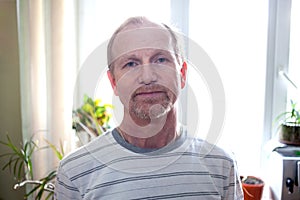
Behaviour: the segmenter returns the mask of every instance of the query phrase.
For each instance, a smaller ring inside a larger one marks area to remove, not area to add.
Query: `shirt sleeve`
[[[66,174],[62,167],[60,166],[58,169],[55,185],[54,198],[57,200],[64,200],[68,199],[77,200],[81,200],[82,198],[82,197],[78,189],[69,178]]]
[[[231,168],[228,183],[228,189],[225,193],[225,195],[224,199],[227,200],[244,200],[244,197],[242,189],[240,177],[237,168],[235,161]]]

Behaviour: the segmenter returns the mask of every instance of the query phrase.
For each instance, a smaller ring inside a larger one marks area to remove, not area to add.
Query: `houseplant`
[[[51,148],[60,161],[64,155],[62,145],[60,150],[48,141],[47,140],[48,146],[40,147],[34,142],[33,138],[31,138],[23,144],[22,143],[18,145],[13,144],[9,136],[7,134],[7,141],[0,141],[0,144],[5,145],[10,151],[7,153],[0,155],[0,158],[7,158],[6,161],[7,161],[2,168],[2,170],[8,169],[13,176],[17,183],[15,184],[14,189],[17,189],[27,184],[32,184],[32,187],[28,190],[24,196],[24,200],[31,196],[34,196],[34,200],[38,200],[43,198],[47,199],[51,199],[53,195],[54,186],[53,182],[56,176],[56,169],[54,169],[45,176],[38,180],[34,180],[34,168],[32,160],[35,152],[49,148]]]
[[[290,104],[290,110],[287,111],[280,114],[276,119],[276,121],[280,121],[278,131],[279,140],[281,143],[300,146],[300,110],[298,109],[297,108],[297,104],[293,101],[291,99]]]
[[[82,106],[81,106],[77,109],[73,111],[73,128],[77,131],[85,130],[88,134],[91,134],[91,137],[98,136],[100,135],[108,129],[110,128],[109,123],[110,117],[111,119],[111,113],[108,111],[114,107],[110,104],[102,104],[101,99],[97,99],[93,100],[93,99],[86,95],[84,95],[83,104]]]
[[[261,179],[257,177],[253,176],[241,176],[242,187],[244,195],[244,200],[260,200],[262,197],[264,185],[264,181]]]
[[[63,146],[61,143],[59,148],[54,145],[49,141],[45,139],[46,146],[38,146],[33,137],[23,143],[18,145],[14,144],[8,135],[6,141],[0,141],[0,144],[8,148],[9,152],[8,153],[0,154],[0,158],[5,159],[6,162],[2,168],[2,170],[9,170],[16,182],[14,189],[17,189],[31,183],[31,186],[24,196],[25,199],[33,196],[35,200],[46,199],[53,199],[54,189],[54,182],[56,178],[56,168],[51,171],[43,177],[38,180],[34,176],[34,168],[32,160],[35,152],[50,149],[60,161],[64,156]],[[109,128],[109,121],[111,117],[109,110],[113,106],[109,104],[101,104],[101,100],[98,99],[94,100],[86,95],[85,94],[82,106],[74,111],[73,112],[73,122],[72,126],[78,131],[82,129],[86,131],[85,134],[93,134],[95,137],[101,134]]]

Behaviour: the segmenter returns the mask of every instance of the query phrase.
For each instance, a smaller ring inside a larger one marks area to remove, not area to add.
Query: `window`
[[[226,117],[221,137],[218,144],[234,152],[238,163],[241,174],[258,174],[260,167],[260,156],[264,117],[265,80],[266,64],[267,37],[268,1],[255,0],[251,1],[227,0],[228,1],[216,0],[208,1],[190,0],[190,20],[189,29],[190,37],[199,44],[210,57],[214,63],[221,77],[225,89],[226,105]],[[197,97],[201,99],[201,94]]]
[[[276,132],[276,127],[272,127],[272,123],[278,114],[282,113],[289,105],[290,98],[294,100],[299,103],[299,90],[294,87],[294,84],[299,87],[299,56],[296,55],[299,50],[300,45],[299,42],[299,23],[295,20],[299,20],[299,1],[285,0],[278,0],[276,1],[270,0],[269,5],[269,22],[268,45],[268,58],[266,80],[267,78],[266,87],[265,116],[264,130],[265,136],[263,141],[264,143],[273,138],[277,139]]]
[[[290,45],[289,58],[289,66],[288,73],[291,80],[295,85],[294,86],[291,82],[287,84],[288,91],[288,95],[287,100],[292,99],[299,104],[300,104],[300,96],[299,91],[300,85],[300,81],[299,77],[300,73],[300,58],[298,54],[299,54],[300,50],[300,26],[299,22],[300,16],[300,1],[297,1],[293,0],[291,6],[291,17],[290,36],[290,40],[289,47]]]

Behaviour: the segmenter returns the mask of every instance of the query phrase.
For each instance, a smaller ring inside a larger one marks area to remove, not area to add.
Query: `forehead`
[[[130,52],[134,52],[138,50],[147,49],[154,49],[171,52],[173,50],[172,45],[172,39],[170,33],[165,29],[159,26],[155,27],[139,27],[131,28],[123,30],[115,37],[111,50],[111,57],[110,62],[112,62],[118,58],[127,54]]]

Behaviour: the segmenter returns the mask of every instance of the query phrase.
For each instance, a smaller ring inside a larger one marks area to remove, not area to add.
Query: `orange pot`
[[[244,200],[261,200],[263,192],[264,184],[264,182],[259,178],[252,176],[247,176],[250,177],[255,178],[261,180],[262,183],[256,184],[251,184],[243,183],[242,181],[242,185],[244,194]]]

